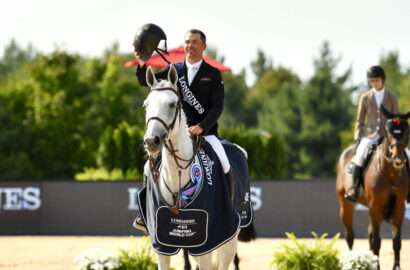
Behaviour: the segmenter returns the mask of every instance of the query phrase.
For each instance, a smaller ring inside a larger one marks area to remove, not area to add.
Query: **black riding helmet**
[[[370,80],[376,78],[382,78],[382,80],[385,80],[386,76],[385,77],[385,73],[382,67],[380,66],[371,66],[367,71],[367,79]]]
[[[149,23],[144,25],[138,29],[135,35],[133,44],[135,49],[141,56],[141,61],[147,61],[151,56],[154,51],[157,51],[160,55],[159,51],[167,53],[166,35],[162,29],[158,26],[154,24]],[[161,40],[165,40],[165,50],[159,49],[158,45]]]

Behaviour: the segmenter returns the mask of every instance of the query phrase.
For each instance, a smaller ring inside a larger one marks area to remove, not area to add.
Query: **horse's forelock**
[[[409,126],[407,119],[402,117],[399,117],[400,114],[396,114],[396,115],[394,118],[390,119],[386,122],[386,126],[389,133],[395,138],[399,140],[401,139],[404,134],[405,134],[407,130],[408,132]]]
[[[169,81],[165,79],[159,79],[157,82],[152,88],[162,88],[167,87],[176,88],[176,86],[174,85]]]

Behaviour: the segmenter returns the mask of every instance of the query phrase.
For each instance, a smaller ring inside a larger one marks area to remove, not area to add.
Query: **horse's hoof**
[[[393,268],[393,270],[401,270],[400,266],[399,265],[395,265]]]

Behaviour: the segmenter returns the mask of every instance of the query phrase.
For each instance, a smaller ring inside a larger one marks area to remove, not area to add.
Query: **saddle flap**
[[[156,227],[156,237],[159,243],[166,246],[187,248],[201,246],[207,241],[208,235],[208,212],[198,209],[180,209],[177,214],[172,213],[167,207],[163,206],[157,209],[156,218],[156,224],[162,224]]]

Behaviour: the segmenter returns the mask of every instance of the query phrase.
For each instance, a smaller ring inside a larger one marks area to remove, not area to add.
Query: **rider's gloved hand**
[[[359,138],[355,140],[355,149],[357,149],[360,143],[361,139],[362,138]]]

